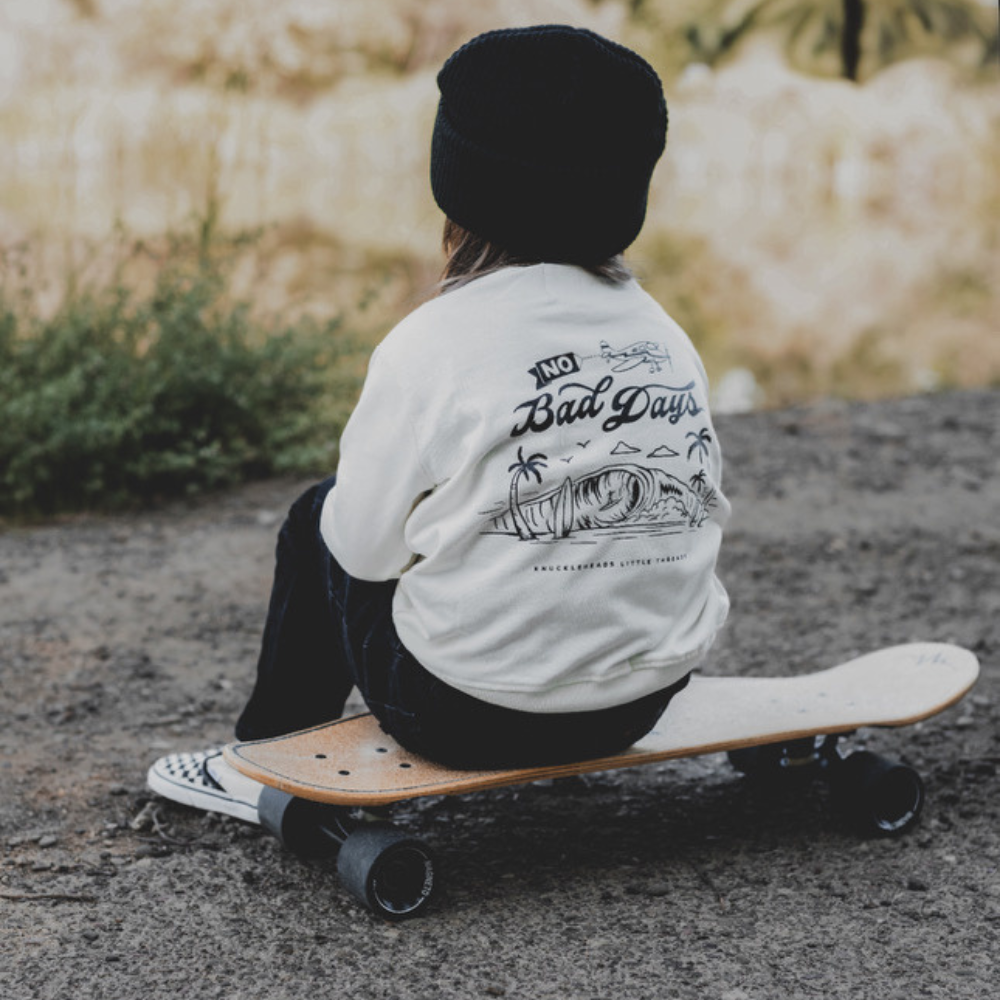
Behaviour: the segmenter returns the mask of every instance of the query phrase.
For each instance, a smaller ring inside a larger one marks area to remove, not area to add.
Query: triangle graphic
[[[629,445],[620,440],[610,454],[612,455],[631,454],[636,454],[642,450],[640,449]]]

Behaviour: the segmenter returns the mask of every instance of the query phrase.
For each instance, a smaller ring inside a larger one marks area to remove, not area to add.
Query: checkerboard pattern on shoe
[[[147,775],[147,783],[151,790],[170,800],[202,810],[226,814],[253,823],[259,823],[257,805],[263,785],[241,774],[225,762],[220,749],[202,751],[174,753],[159,759],[151,767]]]

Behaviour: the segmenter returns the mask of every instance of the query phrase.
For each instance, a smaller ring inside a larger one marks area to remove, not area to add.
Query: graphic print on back
[[[515,421],[510,432],[512,449],[505,494],[484,516],[480,534],[506,536],[523,541],[554,542],[568,539],[577,544],[596,544],[598,538],[634,538],[675,534],[700,529],[717,503],[717,489],[708,467],[714,438],[706,405],[693,378],[679,377],[669,350],[661,344],[643,340],[617,348],[602,340],[599,353],[587,356],[565,353],[536,362],[527,372],[534,380],[535,395],[513,407]],[[531,441],[545,442],[537,451]]]

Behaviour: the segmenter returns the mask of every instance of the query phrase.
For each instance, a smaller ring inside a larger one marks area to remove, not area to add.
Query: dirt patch
[[[437,849],[448,884],[427,918],[392,927],[366,915],[340,890],[331,863],[301,863],[256,829],[152,799],[143,788],[145,768],[157,755],[225,741],[249,689],[270,578],[274,533],[301,483],[267,482],[200,504],[127,517],[83,519],[0,535],[0,993],[9,1000],[340,996],[356,998],[673,998],[703,1000],[983,998],[996,996],[995,960],[1000,951],[1000,737],[1000,462],[1000,391],[951,394],[864,405],[832,404],[719,420],[734,513],[721,572],[734,600],[731,622],[705,671],[723,674],[788,674],[826,666],[878,646],[919,639],[956,641],[981,657],[983,679],[965,702],[917,728],[863,733],[853,742],[903,758],[923,772],[930,797],[921,825],[899,841],[859,841],[838,819],[822,787],[763,791],[738,777],[721,756],[402,806],[395,813]]]

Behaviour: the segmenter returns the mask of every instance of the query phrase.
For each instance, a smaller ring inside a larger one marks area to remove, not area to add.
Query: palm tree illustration
[[[703,428],[697,432],[692,431],[687,433],[686,438],[694,439],[692,444],[688,447],[687,457],[691,458],[692,454],[696,451],[698,452],[699,461],[703,463],[708,453],[708,446],[711,442],[712,438],[707,428]]]
[[[547,468],[546,462],[547,456],[540,453],[536,453],[525,459],[523,455],[523,448],[518,448],[517,461],[508,467],[508,472],[514,472],[510,486],[510,507],[511,517],[519,538],[523,540],[530,540],[537,537],[529,525],[521,509],[519,493],[519,485],[522,479],[527,479],[534,474],[538,483],[542,483],[542,478],[539,468]]]
[[[703,469],[690,478],[689,482],[692,488],[696,490],[699,494],[703,491],[706,485],[706,471]]]

